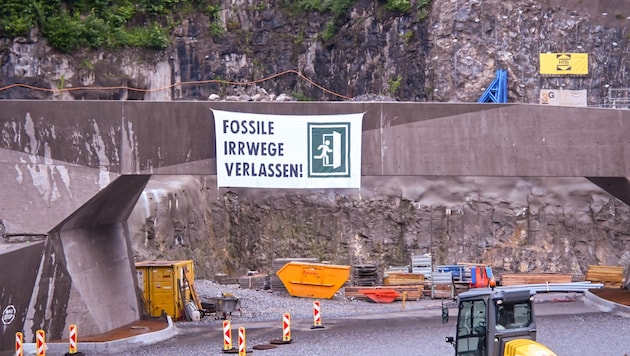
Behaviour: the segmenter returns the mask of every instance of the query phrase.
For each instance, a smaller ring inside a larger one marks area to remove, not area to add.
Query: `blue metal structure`
[[[482,95],[478,101],[478,103],[507,103],[507,71],[500,69],[496,71],[496,77]]]

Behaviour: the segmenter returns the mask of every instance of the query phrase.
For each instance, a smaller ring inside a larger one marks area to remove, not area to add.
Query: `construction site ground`
[[[146,318],[129,324],[106,333],[95,335],[79,336],[79,342],[105,342],[119,340],[165,329],[168,325],[166,318]],[[630,290],[626,290],[619,288],[603,288],[601,289],[594,289],[590,291],[599,297],[621,305],[630,306]],[[49,342],[68,342],[55,340]]]
[[[83,336],[79,334],[79,342],[105,342],[119,340],[165,329],[168,325],[166,318],[145,318],[102,334],[90,335]],[[67,340],[55,340],[48,342],[52,343],[67,343]]]

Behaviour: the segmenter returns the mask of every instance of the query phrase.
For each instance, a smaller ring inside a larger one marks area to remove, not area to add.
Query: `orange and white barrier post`
[[[311,329],[323,328],[321,317],[321,306],[320,301],[316,300],[313,303],[313,315],[314,321],[313,325]]]
[[[40,329],[36,331],[36,355],[39,356],[46,356],[46,352],[45,331]]]
[[[291,341],[290,320],[290,314],[288,313],[284,313],[283,316],[283,334],[282,341],[285,342],[289,342]]]
[[[244,327],[240,327],[238,330],[238,355],[241,356],[246,356],[246,332]]]
[[[233,349],[232,338],[232,333],[231,322],[228,320],[224,320],[223,323],[223,351],[229,351]]]
[[[18,356],[23,356],[23,333],[21,332],[16,332],[15,345],[16,349],[15,350],[15,355]]]
[[[74,323],[69,326],[69,352],[70,354],[74,354],[78,352],[78,342],[77,331],[77,327]]]

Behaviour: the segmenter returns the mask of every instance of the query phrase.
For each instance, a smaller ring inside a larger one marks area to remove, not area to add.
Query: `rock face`
[[[264,88],[270,94],[290,94],[299,99],[316,100],[344,100],[367,94],[383,95],[405,101],[476,101],[492,80],[496,69],[508,70],[509,102],[537,102],[539,89],[588,89],[588,105],[604,104],[609,88],[626,87],[630,70],[625,59],[629,51],[627,14],[624,0],[590,1],[571,0],[563,1],[434,0],[430,7],[414,10],[405,14],[386,10],[382,1],[357,0],[345,16],[332,18],[332,14],[315,12],[294,14],[279,5],[260,6],[251,1],[222,1],[220,19],[225,33],[213,36],[209,29],[210,19],[202,13],[180,14],[181,20],[172,32],[172,45],[163,51],[90,51],[65,55],[52,50],[34,29],[28,38],[4,39],[0,41],[1,87],[21,82],[41,89],[14,87],[0,91],[0,98],[59,99],[206,100],[215,94],[224,99],[245,88],[254,90],[238,100],[255,100],[256,87]],[[589,54],[589,76],[582,78],[546,78],[538,75],[538,55],[545,52],[583,52]],[[334,36],[325,36],[328,24],[334,24]],[[77,90],[85,86],[103,89]]]
[[[601,104],[606,93],[606,86],[626,86],[629,71],[622,57],[629,50],[627,32],[629,20],[623,14],[623,5],[621,1],[584,2],[580,1],[557,1],[545,2],[532,0],[518,1],[434,1],[428,35],[430,47],[427,63],[427,75],[435,93],[433,99],[441,101],[475,101],[494,76],[494,68],[507,69],[509,86],[508,101],[537,103],[540,88],[563,89],[588,89],[589,105]],[[558,52],[589,53],[589,75],[584,78],[546,78],[539,75],[539,53]]]
[[[380,267],[408,265],[412,254],[431,253],[435,264],[452,264],[458,262],[488,263],[498,270],[513,272],[555,272],[584,274],[589,264],[630,265],[630,208],[583,179],[525,179],[456,177],[435,179],[419,177],[387,179],[364,176],[361,191],[308,190],[278,191],[240,189],[221,194],[217,191],[215,176],[157,176],[152,179],[130,218],[130,231],[136,231],[132,241],[138,260],[156,258],[174,259],[195,258],[197,275],[208,277],[221,272],[235,277],[249,270],[270,272],[273,258],[296,257],[312,257],[338,264],[377,263]]]
[[[433,0],[429,10],[400,14],[384,10],[383,1],[359,0],[345,16],[336,20],[336,34],[327,40],[322,35],[332,15],[315,13],[296,15],[271,5],[262,8],[250,1],[222,1],[220,19],[226,33],[210,36],[208,17],[202,14],[188,14],[173,31],[172,45],[164,51],[85,51],[68,55],[54,51],[34,29],[28,38],[0,39],[0,99],[104,100],[345,100],[354,98],[466,102],[477,101],[498,68],[508,71],[509,102],[537,102],[540,88],[587,89],[589,106],[606,103],[607,88],[626,87],[630,76],[627,1],[535,0]],[[381,266],[408,264],[410,254],[431,253],[436,264],[478,261],[509,272],[547,272],[584,273],[589,264],[630,265],[630,208],[582,179],[526,179],[393,177],[388,180],[364,177],[361,191],[287,191],[241,190],[219,193],[213,176],[153,177],[129,221],[136,259],[195,259],[198,277],[210,277],[216,273],[239,274],[249,270],[269,271],[274,257],[315,257],[337,263],[377,263]],[[589,76],[582,78],[548,78],[538,75],[538,54],[546,52],[584,52],[589,54]],[[40,89],[6,85],[23,83]]]

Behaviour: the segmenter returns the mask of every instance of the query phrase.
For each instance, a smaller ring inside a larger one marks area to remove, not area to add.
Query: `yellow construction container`
[[[306,297],[322,299],[331,299],[349,278],[350,274],[350,266],[321,264],[298,262],[293,261],[286,264],[276,273],[281,280],[291,296],[300,297]]]
[[[139,287],[142,291],[142,295],[145,306],[145,309],[150,316],[160,316],[164,313],[172,317],[173,320],[179,320],[185,318],[185,310],[186,304],[193,300],[193,291],[190,287],[194,281],[194,268],[192,259],[182,261],[146,261],[135,263]]]

